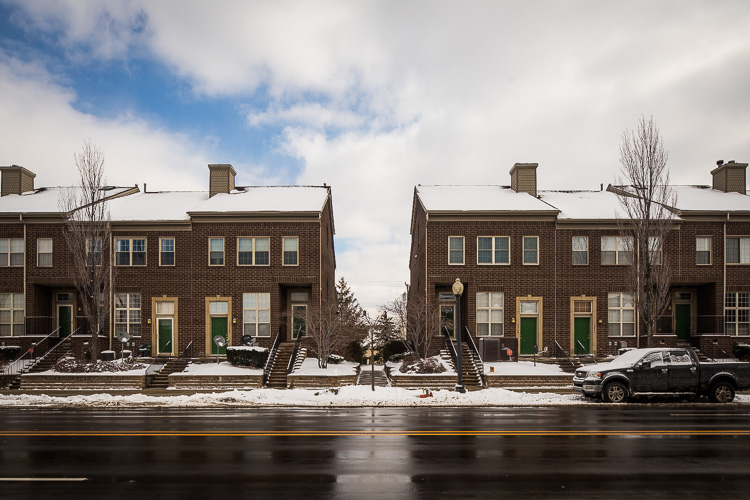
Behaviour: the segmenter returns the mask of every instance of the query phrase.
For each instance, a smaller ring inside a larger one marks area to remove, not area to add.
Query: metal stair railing
[[[466,343],[470,351],[471,351],[474,363],[481,378],[483,375],[483,361],[476,345],[470,333],[469,329],[465,325],[466,339]]]
[[[155,369],[158,367],[162,367],[172,358],[168,357],[166,358],[162,357],[159,357],[159,355],[165,352],[171,345],[172,341],[170,340],[165,344],[164,349],[158,351],[156,357],[146,369],[146,378],[154,371],[158,371]],[[171,352],[171,347],[168,351]]]
[[[587,357],[588,355],[589,357],[590,353],[582,343],[578,340],[576,340],[576,343],[585,354]]]
[[[293,372],[296,360],[297,355],[299,351],[302,338],[305,334],[300,331],[297,336],[292,353],[289,360],[286,371],[287,375],[291,374]]]
[[[451,357],[453,363],[457,370],[462,368],[457,366],[457,353],[448,329],[446,325],[445,329],[444,334],[446,342],[446,347]]]
[[[557,341],[554,341],[555,347],[555,358],[565,358],[570,365],[574,370],[576,368],[576,364],[572,360],[570,356],[566,352]]]
[[[267,384],[270,373],[280,344],[282,340],[282,335],[281,328],[279,328],[279,331],[274,341],[265,366],[263,373],[262,385],[264,386]]]
[[[0,385],[4,387],[11,385],[15,379],[32,368],[40,362],[60,344],[49,347],[46,352],[37,358],[33,357],[38,354],[36,348],[51,337],[59,332],[60,326],[53,331],[38,342],[37,342],[30,348],[15,360],[8,364],[3,370],[0,380]]]

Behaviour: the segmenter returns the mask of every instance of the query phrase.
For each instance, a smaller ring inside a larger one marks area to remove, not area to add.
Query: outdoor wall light
[[[147,324],[151,324],[152,323],[151,319],[147,319]]]
[[[237,323],[237,319],[235,318],[233,318],[233,324],[236,324]]]

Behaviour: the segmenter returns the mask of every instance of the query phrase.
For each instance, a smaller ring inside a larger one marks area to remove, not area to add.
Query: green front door
[[[455,305],[440,305],[440,311],[441,329],[440,333],[441,337],[446,331],[451,338],[455,338]]]
[[[537,335],[537,318],[533,317],[522,317],[520,320],[520,346],[519,350],[521,355],[534,354],[533,348],[536,343]]]
[[[583,355],[590,354],[591,349],[590,344],[591,318],[587,317],[576,317],[574,320],[574,347],[573,352],[577,355]]]
[[[211,317],[211,354],[226,354],[226,341],[228,333],[228,321],[227,317]],[[217,334],[225,338],[224,347],[218,347],[214,340]]]
[[[157,318],[158,340],[158,354],[171,354],[174,350],[172,334],[173,332],[173,322],[171,318]]]
[[[72,305],[63,305],[58,307],[58,316],[59,338],[65,338],[71,335],[72,331]]]
[[[306,317],[307,305],[292,305],[292,338],[296,339],[300,336],[304,336],[306,333]]]
[[[678,338],[682,340],[688,340],[690,336],[691,316],[691,304],[675,304],[675,332]]]

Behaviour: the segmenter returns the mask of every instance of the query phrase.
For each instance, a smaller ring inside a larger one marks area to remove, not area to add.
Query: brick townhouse
[[[477,339],[508,339],[508,345],[517,345],[521,355],[533,353],[533,347],[558,355],[607,354],[622,346],[646,346],[646,341],[627,287],[628,252],[623,251],[616,218],[621,212],[615,185],[599,191],[537,191],[537,163],[518,163],[510,170],[511,186],[416,186],[414,193],[411,227],[410,281],[409,300],[439,313],[451,334],[455,331],[455,300],[450,288],[458,277],[465,287],[461,300],[461,326]],[[670,264],[670,301],[659,322],[655,342],[668,346],[691,344],[710,354],[730,353],[734,342],[750,342],[750,199],[745,192],[747,164],[717,162],[711,186],[672,186],[678,198],[672,230],[658,250]]]
[[[335,300],[334,229],[331,190],[329,186],[235,186],[235,169],[230,165],[209,165],[209,190],[198,192],[153,192],[135,187],[106,188],[112,228],[111,257],[114,264],[112,307],[105,330],[99,340],[98,350],[122,348],[116,333],[127,332],[131,338],[126,347],[134,350],[150,344],[151,354],[177,354],[190,346],[190,355],[195,357],[226,352],[212,340],[218,335],[226,337],[228,345],[239,345],[244,335],[252,336],[259,345],[270,346],[279,334],[282,340],[293,340],[304,326],[305,318],[324,301]],[[6,345],[19,345],[24,349],[56,329],[59,337],[72,336],[74,351],[81,352],[89,336],[80,334],[84,322],[71,271],[71,258],[63,233],[67,230],[57,204],[62,188],[34,188],[35,173],[16,165],[2,168],[2,195],[0,199],[0,340]]]

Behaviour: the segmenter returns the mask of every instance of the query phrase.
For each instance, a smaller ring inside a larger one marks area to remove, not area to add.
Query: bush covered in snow
[[[101,373],[108,372],[112,373],[133,370],[145,369],[147,367],[144,364],[135,362],[132,358],[126,358],[121,360],[109,361],[105,361],[99,360],[93,363],[79,360],[72,357],[64,357],[57,362],[55,366],[55,371],[65,373]]]
[[[227,348],[227,359],[232,366],[248,366],[252,368],[262,368],[264,367],[269,356],[269,351],[267,348],[252,346],[231,346]]]
[[[339,364],[343,362],[345,358],[341,356],[336,354],[331,354],[328,358],[328,360],[327,360],[329,364]]]
[[[399,370],[401,373],[420,374],[433,374],[445,372],[446,370],[445,366],[436,358],[432,358],[420,359],[414,355],[410,355],[405,357]]]
[[[738,342],[733,345],[732,353],[735,357],[742,361],[750,361],[750,344],[747,344]]]
[[[0,346],[0,364],[11,361],[15,360],[19,357],[21,348],[18,346]]]

